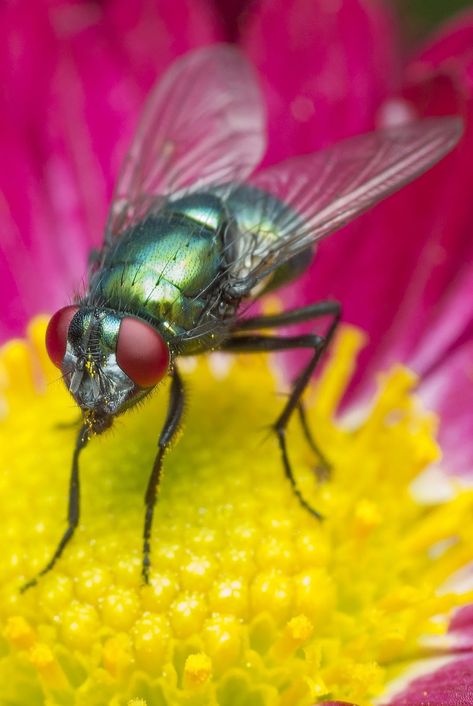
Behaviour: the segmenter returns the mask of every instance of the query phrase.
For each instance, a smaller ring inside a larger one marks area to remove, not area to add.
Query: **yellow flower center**
[[[423,410],[412,392],[416,378],[398,366],[381,380],[379,395],[364,416],[352,424],[336,422],[335,411],[349,379],[363,338],[351,328],[342,332],[319,384],[307,396],[307,415],[315,436],[333,465],[332,480],[318,484],[314,472],[315,460],[295,418],[286,435],[300,491],[326,519],[320,523],[301,506],[284,475],[276,439],[267,432],[283,403],[264,357],[250,356],[233,360],[226,375],[206,358],[185,374],[189,398],[184,434],[168,454],[153,527],[151,585],[141,586],[143,498],[167,404],[168,389],[160,389],[148,402],[117,420],[111,432],[93,439],[81,456],[81,522],[74,538],[53,570],[23,595],[18,588],[48,561],[64,529],[70,467],[78,413],[57,372],[47,361],[43,345],[45,321],[32,323],[27,341],[11,341],[0,353],[0,379],[2,386],[0,528],[0,616],[3,626],[0,659],[0,703],[159,706],[303,706],[334,698],[368,705],[409,663],[423,655],[425,636],[444,634],[452,608],[467,603],[471,596],[442,588],[447,578],[473,558],[472,492],[456,489],[450,500],[435,504],[420,503],[411,491],[411,482],[440,455],[435,441],[436,419]]]

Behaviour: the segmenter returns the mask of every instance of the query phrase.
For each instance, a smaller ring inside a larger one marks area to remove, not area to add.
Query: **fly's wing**
[[[250,184],[262,191],[258,211],[257,226],[246,234],[247,247],[241,248],[242,256],[234,271],[237,281],[240,270],[240,288],[249,290],[257,281],[294,256],[347,223],[430,168],[454,147],[462,132],[462,122],[458,117],[426,118],[416,123],[354,137],[318,153],[289,159],[250,178]],[[270,223],[273,237],[268,237],[268,223]],[[278,201],[282,202],[287,208],[277,207]]]
[[[151,209],[159,207],[168,195],[182,191],[195,191],[217,183],[242,181],[251,173],[262,157],[265,147],[265,118],[263,104],[254,72],[250,65],[238,50],[228,45],[216,45],[191,52],[173,63],[152,91],[145,108],[134,139],[118,180],[106,228],[106,244],[133,224],[142,220]]]

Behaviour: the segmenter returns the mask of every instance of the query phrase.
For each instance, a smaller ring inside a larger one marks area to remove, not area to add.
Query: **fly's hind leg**
[[[155,459],[145,495],[145,517],[143,533],[143,543],[142,576],[145,583],[149,583],[149,575],[151,563],[150,555],[151,553],[150,542],[154,512],[162,471],[163,460],[166,452],[179,428],[184,408],[184,390],[182,381],[175,367],[172,374],[172,381],[167,416],[158,441],[158,452]]]
[[[331,471],[331,464],[316,441],[308,424],[302,399],[303,392],[319,360],[331,341],[341,318],[341,306],[337,301],[330,300],[272,315],[265,315],[238,321],[233,331],[238,334],[242,331],[249,331],[257,329],[268,329],[293,325],[317,319],[323,317],[330,317],[330,322],[326,333],[322,338],[320,345],[322,349],[313,366],[311,360],[308,365],[310,369],[308,376],[299,393],[297,394],[300,379],[306,377],[306,367],[293,384],[293,388],[285,409],[290,406],[290,411],[288,417],[277,421],[285,427],[293,411],[297,407],[297,412],[304,435],[317,460],[315,472],[320,481],[328,479]],[[299,340],[297,345],[287,345],[287,348],[279,348],[273,350],[288,350],[292,348],[301,347],[300,341],[302,337],[294,337]],[[296,400],[293,405],[291,399],[296,392]],[[280,339],[289,341],[294,339]]]
[[[288,423],[292,414],[299,404],[300,399],[309,380],[327,346],[328,338],[312,334],[288,337],[267,336],[255,334],[234,335],[224,343],[221,350],[229,352],[240,353],[273,352],[292,350],[300,348],[312,349],[312,357],[299,376],[283,409],[273,426],[274,431],[277,435],[284,471],[292,487],[302,506],[318,519],[322,519],[321,514],[305,500],[297,484],[289,457],[286,439],[286,431]],[[332,324],[334,331],[337,324]]]
[[[330,478],[332,466],[330,462],[314,438],[307,419],[304,404],[300,398],[297,405],[297,410],[302,430],[305,438],[307,442],[317,459],[317,464],[315,467],[315,473],[319,482],[324,482]]]

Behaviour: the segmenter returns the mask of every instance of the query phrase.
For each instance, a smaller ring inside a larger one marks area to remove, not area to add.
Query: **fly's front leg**
[[[303,507],[318,519],[322,519],[320,514],[304,499],[297,485],[293,472],[288,453],[285,435],[288,422],[294,410],[298,405],[302,394],[326,346],[326,339],[315,334],[311,334],[291,337],[262,336],[257,334],[236,336],[229,339],[222,346],[221,351],[240,353],[273,352],[292,350],[298,348],[307,348],[312,349],[313,353],[311,360],[297,380],[286,404],[281,414],[272,426],[277,436],[285,473],[292,486],[294,491]]]
[[[327,300],[303,307],[271,315],[263,315],[238,321],[233,332],[249,331],[257,329],[272,328],[295,325],[301,323],[314,320],[321,317],[330,317],[331,320],[326,333],[323,338],[323,350],[320,355],[326,350],[335,332],[341,317],[341,306],[337,301]],[[287,405],[291,405],[290,415],[296,406],[302,429],[309,445],[319,460],[315,470],[320,481],[329,478],[331,467],[330,463],[315,440],[308,424],[303,405],[301,392],[294,406],[289,398]],[[292,395],[297,388],[300,377],[305,375],[305,368],[299,378],[295,379]],[[303,391],[318,361],[318,359],[310,371],[308,380],[303,387]]]
[[[39,578],[50,571],[61,556],[65,548],[73,536],[79,522],[80,512],[80,490],[79,467],[79,456],[82,450],[87,444],[89,440],[89,431],[87,426],[83,425],[79,431],[74,452],[70,479],[69,494],[68,517],[68,525],[51,559],[46,565],[35,577],[24,584],[20,589],[22,593],[37,584]]]
[[[158,450],[148,484],[145,496],[145,517],[143,535],[143,547],[142,576],[145,583],[149,583],[150,559],[150,542],[155,504],[162,472],[163,459],[166,451],[179,428],[184,408],[184,390],[182,382],[176,367],[172,374],[172,381],[167,416],[158,441]]]

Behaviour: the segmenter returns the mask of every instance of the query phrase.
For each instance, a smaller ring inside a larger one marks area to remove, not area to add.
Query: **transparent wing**
[[[237,49],[227,45],[215,45],[191,52],[173,63],[152,91],[145,108],[129,153],[123,165],[116,187],[106,229],[106,242],[143,218],[150,209],[159,206],[165,196],[185,189],[196,190],[216,183],[241,181],[251,173],[262,157],[265,147],[265,113],[256,78],[251,66]]]
[[[241,268],[249,284],[269,273],[281,264],[347,223],[430,168],[454,147],[462,133],[462,120],[454,117],[426,119],[413,124],[384,130],[351,138],[319,153],[293,158],[252,177],[249,183],[263,192],[258,207],[258,217],[253,221],[258,224],[247,236],[247,247],[241,248],[247,266]],[[275,236],[268,237],[268,222]],[[289,208],[279,208],[278,201]]]

